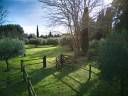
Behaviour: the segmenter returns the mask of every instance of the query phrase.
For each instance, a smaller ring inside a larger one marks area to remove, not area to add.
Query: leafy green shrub
[[[47,45],[47,39],[39,38],[40,40],[40,45]]]
[[[49,45],[58,45],[58,39],[54,38],[49,38],[46,40],[46,44]]]
[[[8,65],[9,65],[8,60],[11,58],[15,57],[19,55],[23,55],[24,53],[24,46],[23,42],[17,39],[11,39],[7,38],[5,39],[1,39],[0,42],[0,60],[5,60],[7,65],[7,71],[9,70],[9,66]]]
[[[89,42],[89,51],[88,49],[87,55],[88,59],[95,60],[97,56],[98,51],[97,53],[97,51],[99,46],[102,41],[104,41],[104,39],[100,39],[102,40],[93,40]]]
[[[25,44],[29,44],[29,39],[25,38],[23,40]]]
[[[72,39],[70,36],[64,36],[59,39],[59,44],[62,46],[67,46],[72,50],[73,50]]]
[[[99,41],[97,40],[93,40],[89,42],[89,48],[91,48],[96,49],[99,45]]]
[[[122,32],[120,33],[114,33],[108,38],[107,39],[107,40],[101,43],[98,51],[98,55],[97,62],[98,60],[99,67],[101,70],[101,76],[103,80],[104,78],[104,80],[112,82],[112,81],[117,82],[121,85],[118,86],[121,86],[121,90],[125,89],[124,88],[124,84],[128,84],[127,82],[128,78],[128,37],[127,39],[128,33],[126,32]]]
[[[41,44],[41,40],[36,38],[37,39],[31,39],[29,40],[29,44],[35,45],[35,47],[36,47]]]

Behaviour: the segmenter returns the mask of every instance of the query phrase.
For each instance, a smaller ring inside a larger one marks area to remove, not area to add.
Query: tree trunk
[[[80,50],[81,46],[80,48],[80,27],[78,21],[75,21],[74,24],[75,29],[74,32],[74,45],[75,43],[74,50],[75,56],[76,58],[79,57],[81,53]]]
[[[9,64],[8,59],[5,60],[7,67],[6,71],[9,71]]]
[[[79,43],[76,39],[77,38],[73,37],[73,47],[74,55],[76,58],[80,56],[80,52]]]
[[[87,52],[89,47],[89,43],[88,32],[88,28],[86,28],[82,30],[81,33],[81,47],[82,53],[86,55]]]

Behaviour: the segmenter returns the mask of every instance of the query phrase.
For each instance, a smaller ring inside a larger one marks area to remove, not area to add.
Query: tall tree
[[[15,38],[22,39],[23,37],[24,32],[23,28],[19,25],[12,24],[9,24],[5,25],[0,25],[0,38],[8,37],[11,38]]]
[[[82,52],[86,54],[88,50],[89,44],[88,32],[89,30],[88,31],[89,27],[89,15],[88,8],[87,6],[84,10],[83,17],[82,15],[81,28],[81,34],[80,32],[81,36],[80,39],[81,37],[81,46]]]
[[[100,75],[102,79],[107,80],[105,81],[113,83],[120,87],[119,90],[120,88],[120,95],[118,96],[127,96],[128,84],[127,79],[128,81],[128,59],[127,61],[128,53],[128,37],[127,39],[128,34],[127,31],[125,32],[119,32],[121,33],[117,32],[117,33],[115,32],[110,36],[105,40],[107,41],[102,42],[102,45],[101,43],[98,51],[98,60],[97,58],[98,64],[101,66],[99,67],[101,71]]]
[[[39,38],[39,33],[38,24],[37,27],[37,38]]]
[[[54,23],[54,24],[58,23],[56,24],[63,24],[67,26],[69,30],[73,40],[73,46],[74,54],[75,56],[79,56],[80,54],[80,48],[81,50],[80,41],[80,21],[81,19],[85,8],[88,7],[90,13],[91,11],[96,5],[99,0],[46,0],[48,1],[44,0],[38,0],[41,2],[45,4],[50,7],[53,11],[54,12],[49,14],[52,14],[50,17]]]
[[[112,7],[109,7],[105,9],[102,9],[97,18],[96,25],[97,29],[96,27],[96,39],[99,39],[104,38],[108,35],[109,35],[112,30],[112,22],[113,16]]]
[[[52,32],[49,32],[48,37],[53,37],[53,36]]]

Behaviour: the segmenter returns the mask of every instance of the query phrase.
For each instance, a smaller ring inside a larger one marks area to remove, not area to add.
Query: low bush
[[[46,40],[46,44],[49,45],[58,45],[58,39],[56,38],[49,38]]]
[[[97,53],[100,43],[104,41],[104,39],[100,39],[102,40],[93,40],[89,42],[89,49],[87,53],[87,57],[92,60],[95,60],[97,56],[98,52]]]
[[[71,36],[64,36],[59,39],[59,44],[62,46],[68,46],[72,51],[73,49],[72,40]]]
[[[41,44],[41,43],[40,39],[30,39],[29,42],[29,44],[35,45],[35,47],[36,47]]]
[[[30,39],[28,42],[28,44],[31,44],[36,46],[37,47],[39,45],[58,45],[58,39],[56,38],[49,38],[45,39],[41,38],[37,38],[33,39]]]
[[[128,81],[128,37],[127,39],[128,34],[127,32],[123,32],[117,33],[118,32],[114,33],[108,38],[107,39],[107,40],[100,44],[100,46],[98,52],[98,56],[97,60],[99,65],[99,67],[101,71],[101,78],[104,80],[112,83],[113,82],[118,82],[119,86],[121,86],[120,88],[122,93],[125,90],[127,89],[123,89],[128,87],[127,79]],[[125,94],[124,96],[126,96]],[[127,94],[127,91],[126,92]]]

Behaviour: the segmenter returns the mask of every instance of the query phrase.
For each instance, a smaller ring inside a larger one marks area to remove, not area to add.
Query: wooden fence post
[[[31,87],[30,82],[30,77],[27,76],[27,84],[28,92],[28,96],[31,96],[31,90],[30,85]]]
[[[64,62],[64,55],[62,53],[60,56],[60,61],[59,59],[61,67],[62,69]]]
[[[91,78],[91,72],[92,74],[91,67],[92,67],[89,63],[89,76],[88,80],[92,79]]]
[[[24,65],[22,66],[23,78],[26,83],[26,77],[25,74],[26,76],[25,70],[25,66]]]
[[[43,59],[43,68],[46,68],[46,56],[44,56]]]
[[[58,69],[58,61],[56,56],[56,69]]]
[[[23,65],[23,60],[20,61],[21,67],[21,72],[23,72],[23,68],[24,64]]]

